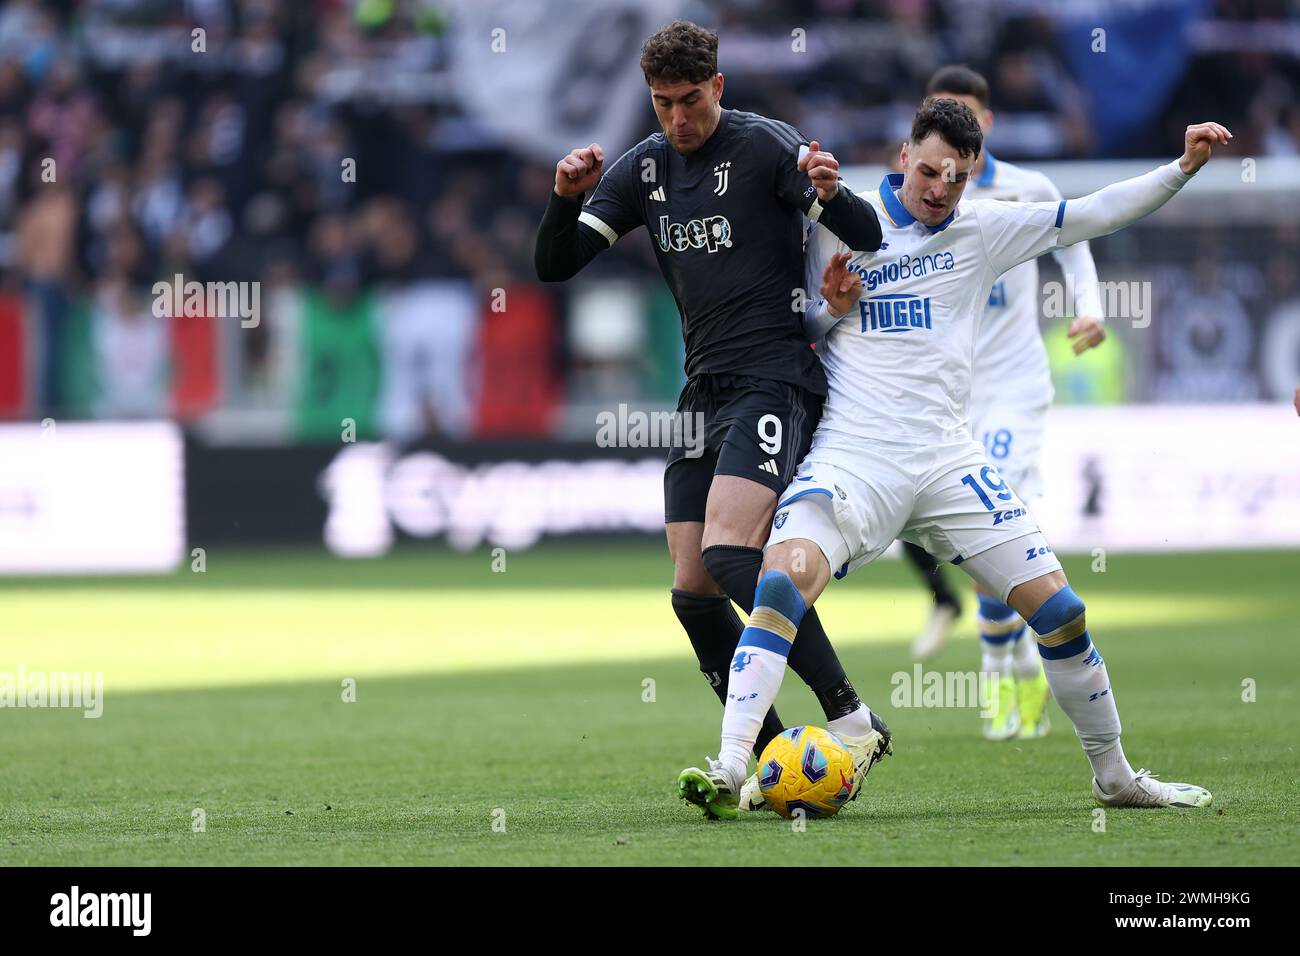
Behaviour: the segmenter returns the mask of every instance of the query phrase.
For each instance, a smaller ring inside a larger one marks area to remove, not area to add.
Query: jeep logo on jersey
[[[659,216],[659,227],[658,244],[663,251],[683,252],[690,248],[705,249],[711,254],[721,247],[732,247],[730,222],[723,216],[713,216],[702,219],[693,219],[686,223],[669,223],[669,216]]]
[[[862,323],[861,331],[903,332],[915,329],[932,329],[930,298],[907,294],[891,294],[873,297],[859,302]]]

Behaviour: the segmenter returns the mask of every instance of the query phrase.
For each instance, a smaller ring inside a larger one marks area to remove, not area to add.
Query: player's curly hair
[[[919,143],[932,133],[936,133],[963,157],[978,155],[982,147],[983,133],[974,113],[963,103],[956,100],[941,98],[931,98],[924,101],[915,114],[910,137],[912,143]]]
[[[697,84],[710,79],[717,74],[718,37],[716,33],[705,29],[689,21],[675,20],[649,37],[642,48],[640,65],[648,85],[658,82],[669,85],[683,82]]]

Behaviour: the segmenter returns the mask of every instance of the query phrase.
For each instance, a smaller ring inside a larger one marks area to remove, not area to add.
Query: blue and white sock
[[[750,754],[764,715],[775,700],[784,675],[788,655],[799,625],[807,609],[802,596],[789,577],[781,571],[769,570],[761,577],[756,590],[753,611],[739,641],[732,663],[723,723],[719,760],[725,773],[738,785],[747,775]]]
[[[981,592],[978,596],[979,606],[977,621],[982,649],[981,660],[981,670],[986,674],[995,674],[1008,677],[1012,675],[1012,649],[1018,637],[1024,632],[1025,624],[1021,617],[1010,607]]]
[[[1068,585],[1045,601],[1027,623],[1036,634],[1045,674],[1056,701],[1072,722],[1095,775],[1104,790],[1112,792],[1127,785],[1135,776],[1123,753],[1120,743],[1121,726],[1105,663],[1093,645],[1086,627],[1085,606]]]
[[[1035,679],[1042,672],[1043,668],[1036,637],[1026,625],[1012,642],[1012,671],[1017,681],[1027,681]],[[1017,614],[1017,620],[1022,620]]]

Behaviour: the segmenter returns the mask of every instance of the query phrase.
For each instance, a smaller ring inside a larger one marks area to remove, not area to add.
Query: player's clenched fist
[[[1067,331],[1067,337],[1072,340],[1072,348],[1075,355],[1081,355],[1086,351],[1099,345],[1106,339],[1106,332],[1102,319],[1090,317],[1081,317],[1073,320]]]
[[[822,286],[820,290],[822,297],[828,302],[830,313],[837,318],[848,314],[857,303],[862,289],[862,281],[858,273],[848,270],[847,263],[853,254],[847,252],[834,255],[824,270]]]
[[[603,174],[604,150],[597,144],[593,143],[585,148],[577,148],[573,150],[556,165],[555,191],[561,198],[572,199],[581,198],[584,194],[594,189]]]
[[[822,151],[818,142],[814,140],[809,144],[809,151],[798,161],[798,168],[807,172],[821,202],[827,202],[835,197],[838,189],[838,162],[830,152]]]
[[[1210,158],[1212,144],[1216,142],[1225,145],[1233,138],[1229,130],[1220,124],[1208,122],[1188,126],[1185,133],[1185,151],[1179,160],[1179,167],[1184,174],[1191,175],[1201,168]]]

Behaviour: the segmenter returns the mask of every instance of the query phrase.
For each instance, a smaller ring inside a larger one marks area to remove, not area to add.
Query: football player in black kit
[[[725,78],[717,71],[717,34],[677,20],[646,40],[640,62],[662,130],[639,142],[606,170],[600,145],[574,150],[556,165],[555,187],[537,236],[535,263],[538,277],[545,282],[567,280],[623,235],[644,224],[651,234],[662,273],[678,305],[685,342],[687,381],[676,410],[683,415],[704,415],[704,452],[696,457],[677,446],[669,452],[665,474],[665,525],[674,571],[672,605],[717,696],[725,705],[729,673],[743,627],[730,599],[749,613],[778,494],[784,491],[809,447],[827,389],[824,373],[802,330],[803,217],[821,223],[854,250],[876,250],[882,237],[874,210],[837,180],[837,161],[786,123],[720,106]],[[830,728],[850,747],[861,776],[892,748],[887,726],[860,702],[814,611],[808,611],[792,647],[788,663],[818,697]],[[757,754],[784,727],[770,709],[754,746]],[[742,810],[763,806],[755,777],[738,794]]]

